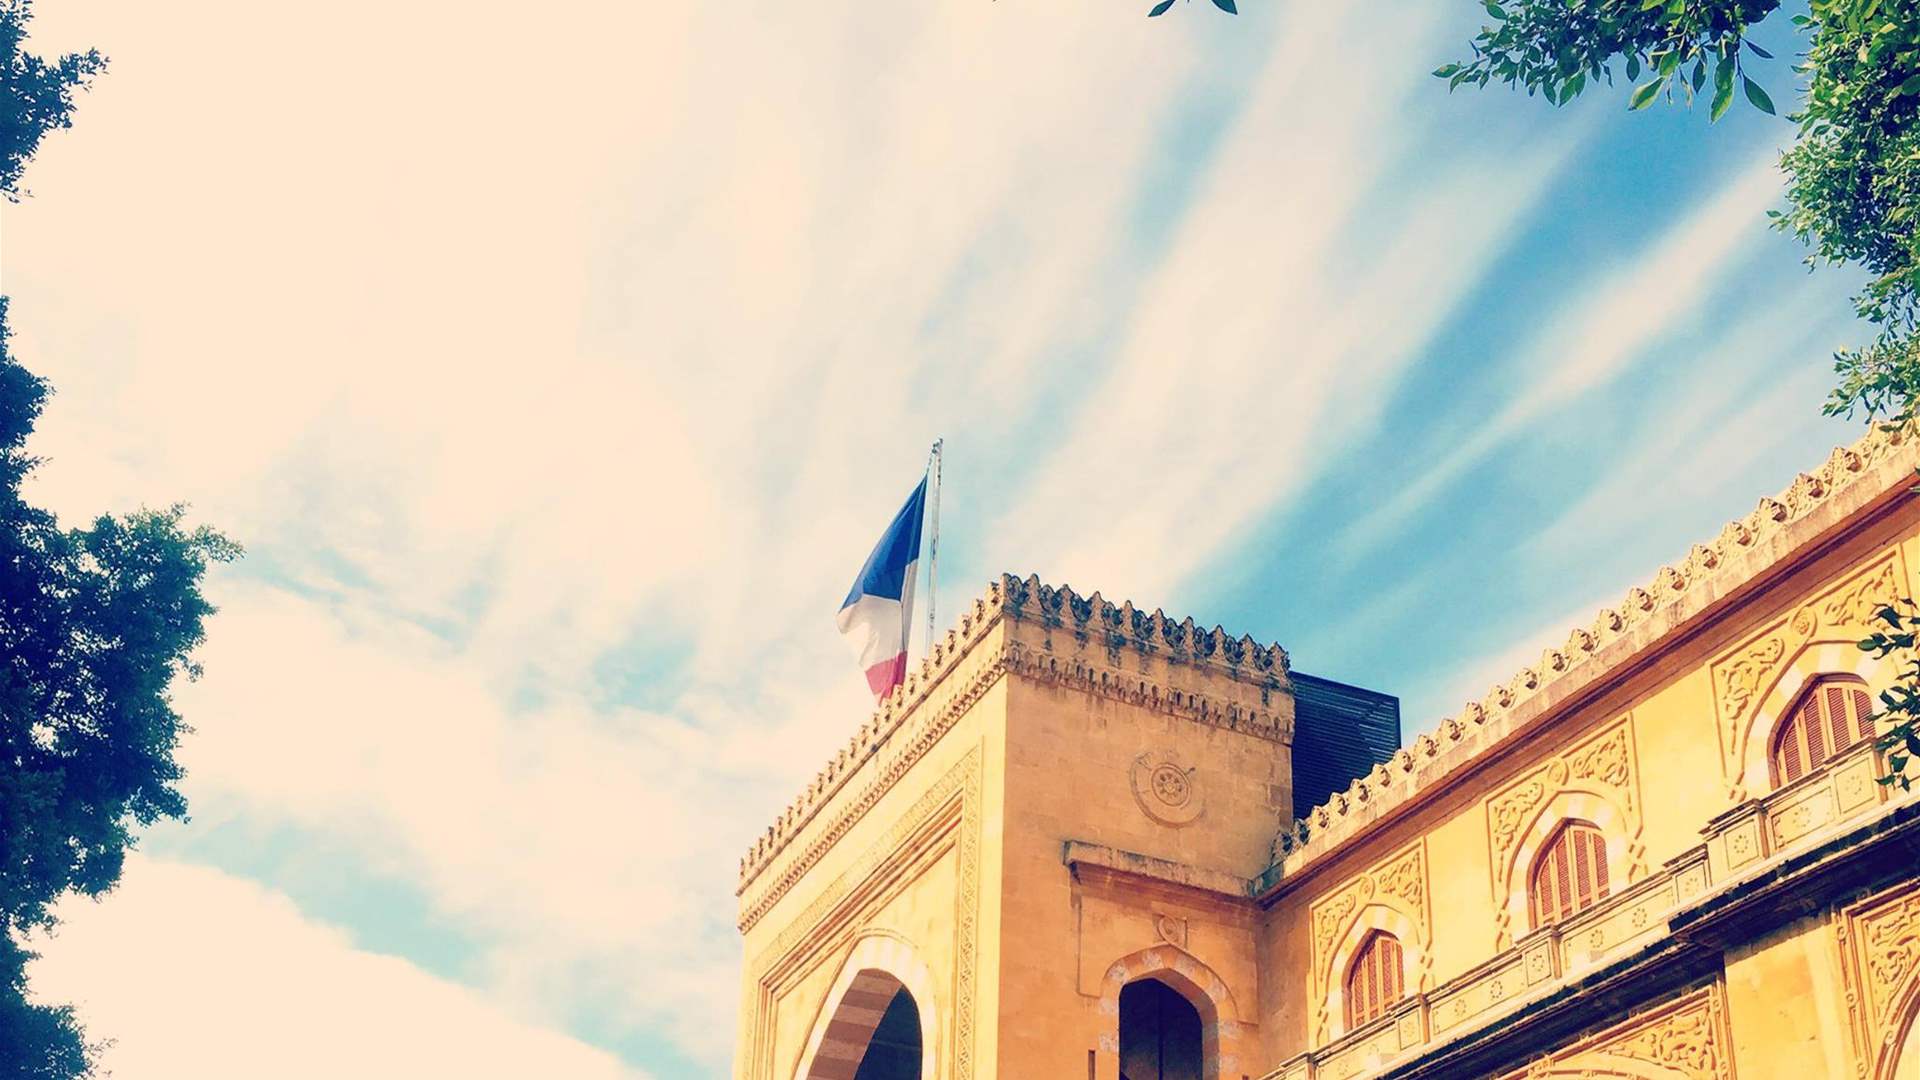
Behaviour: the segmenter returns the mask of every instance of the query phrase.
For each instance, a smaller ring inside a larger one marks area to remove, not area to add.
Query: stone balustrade
[[[1762,797],[1750,799],[1711,820],[1702,831],[1704,840],[1658,870],[1563,922],[1534,930],[1482,964],[1424,993],[1410,995],[1387,1014],[1265,1074],[1261,1080],[1343,1080],[1374,1075],[1511,1017],[1592,972],[1669,936],[1676,915],[1731,889],[1841,830],[1920,797],[1876,781],[1886,770],[1880,752],[1864,744],[1804,777]]]

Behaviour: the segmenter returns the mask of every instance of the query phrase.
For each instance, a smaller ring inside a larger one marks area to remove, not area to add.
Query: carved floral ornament
[[[1164,825],[1180,828],[1197,820],[1204,814],[1205,800],[1197,767],[1190,766],[1172,749],[1145,752],[1135,758],[1129,770],[1130,783],[1136,803],[1147,816]]]
[[[1322,1045],[1333,1036],[1332,1024],[1343,1011],[1337,1007],[1343,966],[1349,961],[1353,951],[1375,928],[1391,933],[1401,942],[1407,967],[1405,985],[1410,993],[1423,987],[1429,960],[1426,948],[1431,936],[1430,907],[1424,840],[1415,842],[1365,872],[1352,877],[1313,904],[1310,910],[1313,960],[1308,999],[1318,1002],[1315,1020],[1315,1041]]]
[[[1858,902],[1838,913],[1836,929],[1856,1060],[1856,1075],[1877,1080],[1890,1080],[1901,1063],[1897,1060],[1908,1030],[1920,1009],[1920,883],[1907,883],[1887,893]]]
[[[1747,796],[1755,759],[1763,759],[1767,737],[1800,686],[1812,675],[1846,672],[1871,677],[1880,665],[1854,644],[1871,633],[1878,609],[1911,591],[1910,578],[1898,548],[1877,554],[1868,566],[1770,624],[1711,663],[1712,681],[1724,772],[1730,798],[1737,802]]]
[[[1624,868],[1630,883],[1646,873],[1637,772],[1637,757],[1632,718],[1629,714],[1594,736],[1542,762],[1486,801],[1492,891],[1495,905],[1497,947],[1512,943],[1514,927],[1526,925],[1527,877],[1539,849],[1565,821],[1580,820],[1597,827],[1606,839],[1610,864]]]
[[[1721,988],[1715,984],[1538,1061],[1524,1069],[1508,1075],[1507,1080],[1544,1080],[1549,1077],[1601,1078],[1667,1075],[1693,1080],[1732,1080],[1733,1054]]]
[[[1341,848],[1344,841],[1379,818],[1383,807],[1396,805],[1435,785],[1505,739],[1511,732],[1502,720],[1564,681],[1583,686],[1644,649],[1670,628],[1765,570],[1772,561],[1755,560],[1815,510],[1834,504],[1843,493],[1851,493],[1845,505],[1859,505],[1858,483],[1871,477],[1870,495],[1886,490],[1886,484],[1905,483],[1919,455],[1911,427],[1891,430],[1875,427],[1850,446],[1837,448],[1817,470],[1802,474],[1778,496],[1761,499],[1753,512],[1728,524],[1711,543],[1695,545],[1683,560],[1661,570],[1646,586],[1630,589],[1618,605],[1601,610],[1589,626],[1572,629],[1564,646],[1545,650],[1541,659],[1439,723],[1431,735],[1421,735],[1388,762],[1277,834],[1271,857],[1292,872]],[[1632,643],[1627,653],[1608,648],[1624,641]]]

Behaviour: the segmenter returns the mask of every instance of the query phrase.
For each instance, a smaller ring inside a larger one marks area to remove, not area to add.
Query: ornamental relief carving
[[[1920,968],[1920,881],[1854,904],[1839,913],[1836,920],[1836,939],[1840,950],[1858,1075],[1880,1077],[1891,1076],[1903,1023],[1916,1006],[1920,991],[1916,970]]]
[[[1877,609],[1910,592],[1904,561],[1898,548],[1891,548],[1876,556],[1871,565],[1796,609],[1721,656],[1711,664],[1711,680],[1726,778],[1737,786],[1753,725],[1763,703],[1795,658],[1808,644],[1831,641],[1852,644],[1870,633]]]
[[[1614,815],[1625,821],[1594,820],[1593,825],[1625,831],[1628,881],[1636,880],[1645,873],[1637,772],[1637,754],[1630,713],[1606,729],[1558,755],[1546,759],[1512,783],[1488,797],[1485,807],[1491,859],[1489,864],[1497,924],[1497,938],[1502,948],[1510,941],[1508,906],[1517,880],[1526,870],[1516,865],[1522,844],[1549,803],[1564,793],[1575,793],[1590,803],[1599,802],[1618,808]]]
[[[1320,1003],[1316,1015],[1316,1042],[1323,1045],[1330,1036],[1330,1013],[1326,1004],[1337,975],[1332,969],[1335,957],[1370,904],[1387,909],[1374,923],[1383,924],[1400,938],[1410,964],[1405,985],[1410,993],[1420,986],[1428,960],[1425,947],[1431,936],[1429,888],[1423,838],[1392,855],[1363,873],[1355,875],[1318,900],[1310,908],[1313,960],[1309,997]]]
[[[1129,770],[1130,784],[1136,803],[1149,818],[1164,825],[1177,828],[1192,824],[1204,814],[1204,795],[1197,767],[1191,766],[1173,749],[1145,752],[1136,757]]]
[[[1732,1080],[1733,1055],[1721,988],[1716,984],[1563,1050],[1509,1075],[1507,1080],[1543,1080],[1547,1077],[1645,1077],[1647,1065],[1687,1080]]]

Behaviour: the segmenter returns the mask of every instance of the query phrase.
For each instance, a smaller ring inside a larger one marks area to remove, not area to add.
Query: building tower
[[[1401,1077],[1595,1080],[1920,1079],[1920,788],[1893,782],[1893,769],[1920,780],[1920,744],[1889,739],[1885,710],[1920,676],[1914,655],[1861,648],[1890,609],[1920,597],[1920,442],[1911,429],[1872,429],[1542,651],[1541,657],[1399,748],[1393,699],[1292,672],[1282,649],[1019,578],[1001,578],[755,845],[741,866],[740,921],[746,944],[737,1080],[1384,1080]]]
[[[1232,1069],[1249,1056],[1259,994],[1256,933],[1248,891],[1304,796],[1313,806],[1398,748],[1396,699],[1291,671],[1283,649],[1010,575],[993,584],[906,684],[882,706],[742,861],[740,919],[748,960],[737,1076],[846,1080],[1009,1075],[1141,1080],[1197,1076],[1204,1060]]]

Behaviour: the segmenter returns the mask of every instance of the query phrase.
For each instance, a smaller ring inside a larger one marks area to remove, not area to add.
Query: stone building
[[[1920,439],[1876,431],[1770,497],[1487,695],[1400,750],[1379,735],[1392,700],[1293,674],[1282,649],[1016,577],[995,582],[746,855],[739,890],[745,962],[735,1074],[739,1080],[1190,1080],[1383,1077],[1920,1078],[1920,797],[1875,782],[1886,771],[1871,738],[1873,698],[1897,673],[1856,646],[1883,602],[1920,593],[1920,501],[1911,497]]]

